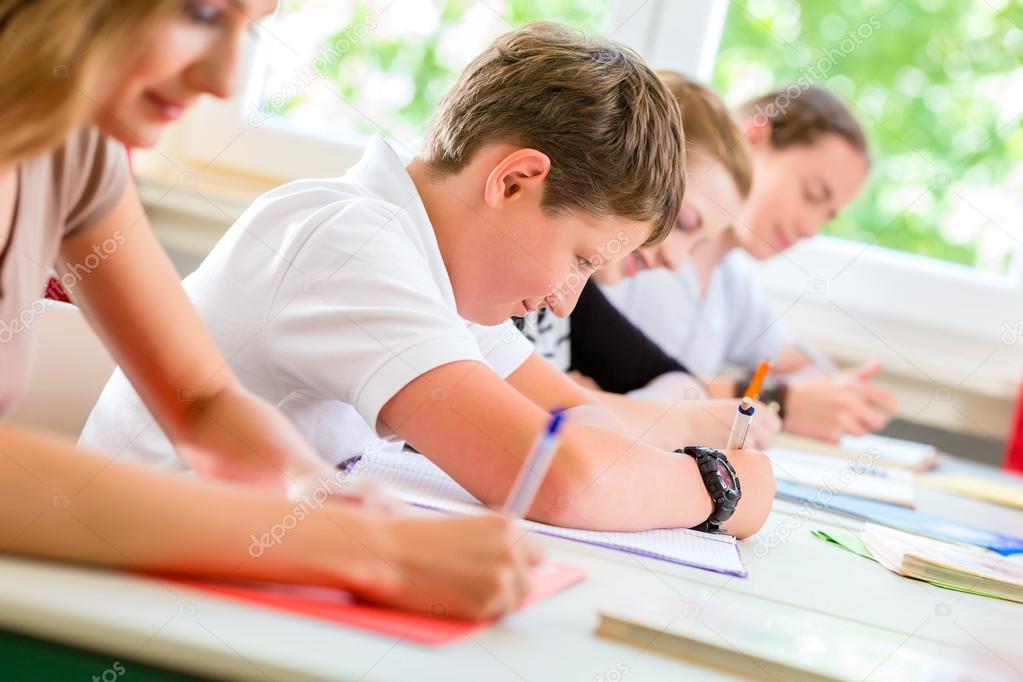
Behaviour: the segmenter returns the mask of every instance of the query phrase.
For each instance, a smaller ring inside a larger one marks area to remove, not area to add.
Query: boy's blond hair
[[[748,196],[752,183],[752,157],[750,148],[743,132],[720,97],[709,88],[679,73],[672,71],[658,71],[659,75],[675,98],[679,106],[688,149],[698,148],[718,160],[729,173],[743,198]]]
[[[632,50],[603,39],[590,38],[556,23],[535,23],[503,35],[471,63],[443,99],[429,128],[423,158],[442,174],[457,173],[483,145],[502,141],[538,150],[551,158],[551,168],[544,187],[543,208],[552,211],[579,209],[598,216],[612,216],[654,224],[646,245],[656,243],[670,232],[681,206],[685,183],[685,142],[676,102],[656,74]]]

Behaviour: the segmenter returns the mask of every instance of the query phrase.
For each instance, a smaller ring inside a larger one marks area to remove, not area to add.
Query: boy
[[[583,289],[577,305],[568,318],[558,319],[542,311],[524,321],[524,332],[541,354],[559,369],[586,378],[585,382],[634,434],[657,446],[674,436],[671,422],[682,418],[688,420],[688,436],[707,443],[726,442],[736,406],[735,400],[691,400],[683,390],[666,397],[649,384],[676,388],[698,384],[684,364],[666,353],[609,302],[595,281],[611,285],[645,270],[660,268],[676,272],[688,263],[691,253],[702,251],[734,223],[752,186],[752,157],[742,131],[725,105],[713,91],[675,71],[657,72],[679,105],[687,146],[687,193],[672,233],[657,245],[641,249],[597,272]],[[774,413],[760,408],[750,436],[753,447],[770,447],[780,423]],[[702,344],[719,345],[726,341],[706,330],[694,330]],[[667,411],[674,415],[672,421],[653,418]],[[629,400],[617,394],[633,394]]]
[[[623,254],[641,244],[658,242],[675,223],[684,187],[684,139],[675,102],[653,72],[632,52],[606,41],[589,39],[554,24],[536,24],[504,35],[468,66],[438,109],[421,157],[406,163],[382,140],[372,139],[362,160],[341,179],[297,181],[259,198],[185,284],[230,364],[250,389],[279,405],[334,464],[377,446],[378,436],[406,440],[486,504],[501,504],[551,409],[593,406],[592,398],[536,355],[507,319],[545,306],[561,317],[569,313],[578,294],[568,280],[581,270],[587,278],[601,253]],[[566,427],[559,450],[529,517],[558,525],[615,530],[698,526],[716,510],[694,459],[647,446],[601,426],[576,422]],[[766,458],[754,450],[727,453],[742,483],[744,496],[725,528],[744,537],[760,528],[770,508],[774,482]],[[121,379],[115,376],[93,414],[84,437],[121,450],[145,429],[146,417]],[[167,445],[146,443],[144,455],[167,462]],[[180,453],[194,467],[203,463]]]

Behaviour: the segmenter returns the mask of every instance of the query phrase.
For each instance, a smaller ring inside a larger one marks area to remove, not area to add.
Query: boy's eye
[[[577,268],[581,270],[588,270],[595,269],[593,265],[587,257],[577,256]]]
[[[185,4],[184,10],[189,19],[196,23],[207,25],[211,25],[216,24],[220,17],[222,12],[222,8],[212,3],[199,0],[187,0]]]

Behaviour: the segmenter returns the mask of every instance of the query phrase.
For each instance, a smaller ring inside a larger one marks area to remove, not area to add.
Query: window
[[[440,97],[451,87],[463,67],[499,34],[534,20],[557,20],[590,32],[600,32],[607,22],[607,3],[588,0],[445,0],[433,2],[420,0],[358,0],[350,1],[300,0],[286,3],[271,30],[279,39],[267,41],[262,55],[265,68],[261,90],[250,112],[273,118],[278,125],[296,126],[310,133],[341,139],[377,132],[415,147]]]
[[[243,70],[247,82],[228,103],[203,98],[180,131],[174,151],[207,168],[229,169],[278,181],[299,177],[340,173],[358,159],[366,135],[380,132],[410,150],[417,146],[433,108],[464,66],[499,34],[534,20],[556,20],[589,32],[600,33],[634,48],[655,64],[708,77],[727,3],[722,0],[628,2],[624,0],[284,0],[276,17],[263,23],[259,44],[249,51]]]
[[[733,105],[786,83],[812,83],[828,87],[846,100],[869,133],[873,162],[870,182],[856,202],[824,231],[829,235],[961,264],[997,274],[1008,274],[1023,242],[1023,67],[1023,5],[1006,0],[963,3],[952,0],[847,0],[839,5],[808,0],[732,0],[714,75],[714,85]]]
[[[155,160],[166,165],[185,158],[203,170],[194,175],[169,168],[171,189],[154,185],[153,195],[165,204],[185,194],[180,177],[203,184],[207,177],[224,177],[233,202],[227,209],[201,191],[193,202],[200,210],[237,213],[252,198],[251,185],[265,187],[298,177],[341,174],[359,158],[366,134],[382,132],[410,151],[415,148],[434,105],[464,65],[497,34],[535,19],[561,20],[632,46],[656,68],[671,68],[712,83],[733,104],[781,84],[807,78],[842,94],[866,125],[874,163],[870,185],[827,233],[763,264],[761,278],[780,315],[823,349],[856,358],[872,341],[887,362],[914,376],[923,365],[930,375],[955,386],[968,372],[979,388],[1000,376],[998,391],[1011,392],[1023,364],[1022,348],[1003,341],[1006,328],[1023,328],[1018,312],[1023,307],[1023,138],[1020,116],[1023,105],[1023,6],[1012,0],[958,3],[953,0],[845,0],[842,4],[793,0],[283,0],[278,15],[261,29],[262,40],[246,54],[246,82],[230,102],[201,101]],[[257,182],[240,190],[243,176],[256,176]],[[920,349],[926,347],[934,359],[923,361]],[[948,362],[958,352],[959,366]]]

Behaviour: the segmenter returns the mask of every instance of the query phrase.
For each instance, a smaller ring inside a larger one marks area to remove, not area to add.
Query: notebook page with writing
[[[687,529],[659,529],[637,532],[597,531],[566,528],[523,520],[524,525],[535,532],[739,577],[747,576],[735,539],[729,536],[703,533]],[[352,481],[370,479],[386,484],[396,496],[414,505],[457,514],[479,514],[483,507],[479,501],[424,456],[413,453],[380,452],[366,457],[354,467]]]

